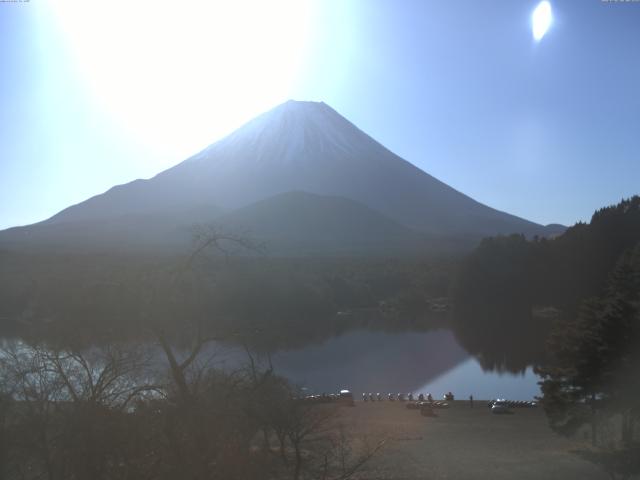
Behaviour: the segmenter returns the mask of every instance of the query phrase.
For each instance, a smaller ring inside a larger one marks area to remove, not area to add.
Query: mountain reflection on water
[[[362,328],[335,335],[320,342],[294,348],[280,350],[271,354],[270,359],[276,373],[285,377],[310,393],[330,393],[347,387],[359,396],[362,392],[432,393],[435,398],[441,398],[444,393],[450,391],[459,399],[466,399],[471,395],[478,399],[505,398],[523,400],[530,400],[539,394],[538,379],[530,367],[521,373],[504,373],[494,370],[484,370],[477,358],[470,356],[458,342],[453,332],[447,329],[392,332]],[[244,367],[249,360],[246,349],[235,344],[213,342],[201,353],[204,359],[212,359],[212,366],[230,370]],[[166,367],[166,359],[155,341],[139,344],[140,349],[149,348],[159,374]],[[24,342],[18,338],[3,338],[1,348],[20,347]],[[265,367],[268,363],[268,357],[261,353],[256,359]],[[185,349],[179,356],[188,354]]]
[[[365,392],[431,392],[436,398],[451,390],[459,398],[464,399],[471,395],[478,399],[502,397],[513,399],[531,399],[539,393],[537,378],[530,368],[522,374],[515,374],[484,371],[477,360],[469,355],[457,342],[453,333],[449,330],[442,329],[423,332],[397,332],[393,333],[364,330],[353,331],[327,340],[321,344],[275,353],[271,359],[277,372],[314,393],[331,392],[347,387],[358,394]]]

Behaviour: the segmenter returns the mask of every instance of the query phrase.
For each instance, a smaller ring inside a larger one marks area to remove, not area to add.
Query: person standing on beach
[[[473,408],[473,395],[470,395],[469,398],[470,403],[470,407]]]

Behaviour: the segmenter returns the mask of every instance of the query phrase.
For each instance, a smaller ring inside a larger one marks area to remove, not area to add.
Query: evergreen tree
[[[640,243],[635,248],[624,253],[609,277],[606,288],[601,296],[584,302],[578,316],[574,320],[558,322],[549,340],[550,365],[537,371],[541,376],[542,402],[553,430],[565,435],[575,434],[583,425],[590,425],[592,446],[600,449],[589,452],[588,458],[604,466],[614,479],[619,472],[624,477],[640,470],[636,429],[640,420],[640,379],[637,374],[640,363]]]
[[[617,280],[609,277],[618,259],[640,241],[640,196],[634,196],[615,205],[595,211],[589,224],[578,223],[556,238],[528,240],[520,235],[486,239],[462,262],[452,291],[454,307],[454,326],[457,336],[466,349],[481,359],[485,367],[492,368],[505,364],[510,370],[521,370],[530,365],[546,363],[544,346],[550,330],[550,318],[531,314],[553,306],[567,329],[580,317],[604,314],[605,309],[611,309],[608,315],[615,317],[623,314],[615,309],[624,307],[624,303],[615,305],[616,292],[622,285],[613,285]],[[606,296],[608,305],[583,304],[585,300],[599,295]],[[619,271],[614,275],[624,275],[623,268]],[[607,282],[611,285],[604,294]]]

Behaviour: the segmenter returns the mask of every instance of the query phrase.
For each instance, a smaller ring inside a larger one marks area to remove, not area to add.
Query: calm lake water
[[[477,399],[506,398],[516,400],[530,400],[540,393],[537,383],[538,377],[529,369],[520,375],[484,371],[476,359],[470,356],[457,342],[453,333],[447,329],[422,332],[389,332],[361,329],[338,335],[322,342],[298,348],[272,353],[271,359],[276,371],[311,393],[336,392],[344,388],[351,389],[358,398],[362,392],[430,393],[436,398],[441,398],[444,393],[450,391],[459,399],[467,399],[471,394]],[[205,355],[215,354],[215,363],[218,367],[234,369],[246,364],[248,359],[246,353],[242,348],[226,344],[211,344]],[[164,368],[165,357],[157,346],[148,344],[158,361],[157,365]],[[21,340],[4,340],[4,346],[16,342]]]
[[[447,330],[393,333],[359,330],[332,338],[320,344],[274,354],[271,359],[277,371],[314,393],[334,392],[342,388],[350,388],[358,397],[363,392],[430,392],[437,399],[450,390],[460,399],[465,399],[472,395],[477,399],[505,398],[517,400],[530,400],[539,394],[538,378],[530,368],[522,374],[514,375],[509,373],[485,372],[474,358],[469,356],[458,344],[453,333]]]

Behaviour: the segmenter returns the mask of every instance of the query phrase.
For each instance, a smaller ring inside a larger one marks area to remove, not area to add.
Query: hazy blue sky
[[[587,221],[594,209],[640,192],[640,2],[606,2],[599,0],[551,0],[555,21],[539,43],[533,41],[530,19],[536,0],[354,1],[195,2],[51,2],[33,0],[25,3],[0,3],[0,118],[0,228],[38,221],[116,184],[151,176],[191,155],[255,115],[289,98],[325,101],[388,148],[455,188],[488,205],[541,223]]]

